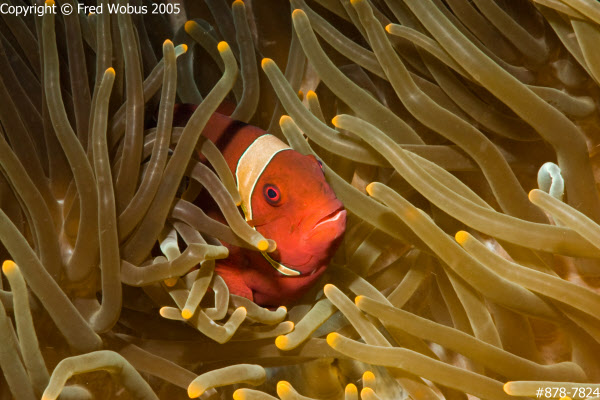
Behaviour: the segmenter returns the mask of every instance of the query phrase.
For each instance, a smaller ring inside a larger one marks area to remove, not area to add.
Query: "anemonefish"
[[[277,306],[291,303],[299,299],[324,272],[330,260],[340,243],[346,226],[346,211],[325,179],[320,162],[313,156],[302,155],[274,136],[256,127],[232,119],[220,113],[213,113],[201,135],[217,144],[235,178],[242,201],[241,209],[247,221],[263,236],[276,242],[277,249],[270,253],[253,251],[225,244],[230,250],[229,258],[217,262],[216,271],[225,281],[231,293],[248,298],[263,306]],[[189,105],[177,105],[175,123],[181,125],[196,107]]]

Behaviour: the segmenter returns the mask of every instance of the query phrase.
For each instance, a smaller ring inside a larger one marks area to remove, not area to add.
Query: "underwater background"
[[[0,0],[0,258],[3,262],[0,284],[0,399],[9,399],[282,399],[423,399],[600,398],[600,308],[600,234],[599,163],[600,3],[594,0],[235,0],[213,0],[160,3],[102,0],[96,2]],[[223,101],[236,105],[232,117],[266,130],[303,154],[316,154],[328,181],[348,212],[346,233],[324,276],[294,305],[268,309],[231,293],[215,271],[215,263],[229,254],[219,240],[257,251],[265,239],[245,222],[237,208],[239,193],[218,149],[198,139],[208,119]],[[184,128],[171,125],[176,103],[201,104]],[[193,200],[210,197],[228,218],[225,224],[208,217]],[[209,169],[197,161],[199,152],[208,160]]]

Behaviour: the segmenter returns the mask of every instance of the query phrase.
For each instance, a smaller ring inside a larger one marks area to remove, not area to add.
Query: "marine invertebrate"
[[[143,398],[330,399],[466,398],[470,396],[499,399],[536,394],[530,388],[590,385],[600,380],[598,310],[599,232],[597,99],[600,63],[593,48],[598,38],[600,7],[592,0],[539,0],[528,2],[445,0],[293,0],[286,2],[206,0],[206,7],[193,1],[181,8],[191,20],[102,12],[78,17],[52,14],[49,0],[43,16],[14,17],[3,13],[0,23],[0,243],[4,277],[0,291],[2,398],[115,398],[117,387]],[[248,250],[274,250],[276,243],[250,227],[237,208],[242,199],[223,155],[208,141],[199,141],[203,127],[226,96],[235,103],[234,117],[264,128],[302,154],[319,156],[326,179],[348,211],[348,232],[325,275],[294,305],[269,310],[231,292],[215,271],[215,261],[229,256],[219,239]],[[185,127],[172,127],[176,101],[200,104]],[[216,222],[193,202],[198,197],[214,202],[226,218]],[[90,369],[121,371],[118,381]],[[208,161],[205,165],[194,158],[196,147]],[[98,0],[106,8],[113,0]]]

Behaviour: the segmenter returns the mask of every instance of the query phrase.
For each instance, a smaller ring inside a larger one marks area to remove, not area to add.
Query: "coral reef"
[[[596,47],[600,40],[600,4],[593,0],[252,0],[157,3],[97,0],[95,13],[60,13],[63,5],[79,8],[75,0],[37,2],[29,15],[0,14],[0,258],[3,262],[0,283],[0,398],[5,399],[290,399],[508,399],[516,396],[558,398],[600,397],[600,279],[600,199],[598,193],[600,61]],[[234,118],[266,129],[303,154],[313,154],[322,161],[324,174],[348,212],[346,236],[326,273],[296,305],[269,309],[230,293],[214,264],[229,255],[221,241],[256,251],[274,251],[276,243],[250,227],[242,217],[234,179],[217,147],[200,135],[205,124],[223,101],[235,104]],[[176,103],[200,104],[185,127],[173,127]],[[194,202],[199,198],[215,201],[227,223],[212,219]],[[121,5],[129,12],[109,12],[109,6]],[[27,6],[21,0],[7,0],[1,4]]]

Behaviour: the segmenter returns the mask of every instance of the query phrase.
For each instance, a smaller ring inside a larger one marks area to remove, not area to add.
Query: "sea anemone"
[[[597,184],[600,66],[600,4],[592,0],[543,0],[513,2],[504,0],[251,0],[159,3],[99,0],[90,8],[71,0],[26,3],[9,0],[0,9],[0,256],[3,261],[0,283],[0,398],[226,399],[445,399],[533,397],[600,397],[600,283],[600,201]],[[266,129],[302,154],[312,154],[322,161],[325,177],[348,211],[346,235],[326,273],[302,299],[290,307],[265,308],[230,292],[214,265],[229,254],[222,242],[256,251],[274,251],[277,244],[250,227],[239,211],[241,199],[220,149],[200,135],[208,119],[223,102],[235,104],[232,118]],[[184,128],[173,126],[177,102],[199,104]],[[226,224],[211,218],[197,204],[208,197],[220,208]]]

